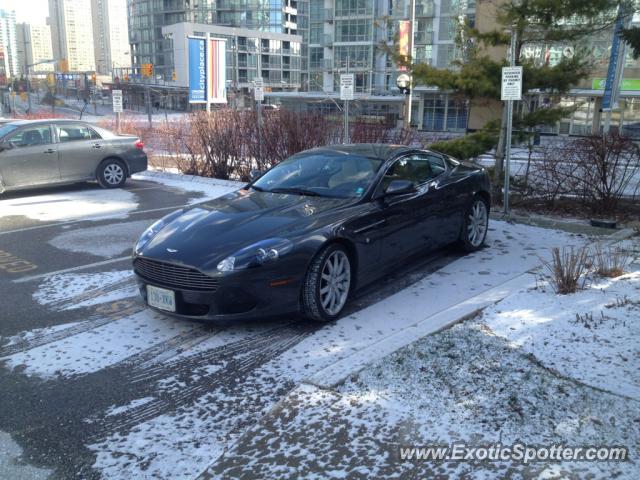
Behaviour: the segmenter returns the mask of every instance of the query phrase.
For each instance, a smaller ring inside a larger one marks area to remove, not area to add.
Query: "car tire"
[[[323,248],[312,260],[305,277],[302,288],[302,313],[308,319],[319,322],[331,322],[340,316],[347,302],[351,288],[352,280],[351,260],[347,251],[342,245],[334,243]]]
[[[125,184],[127,177],[127,171],[124,163],[120,160],[114,158],[112,159],[107,159],[102,162],[98,168],[96,176],[99,184],[104,188],[118,188]]]
[[[467,252],[472,252],[481,248],[485,242],[488,229],[489,209],[487,202],[483,197],[476,195],[472,200],[464,215],[464,219],[459,238],[459,243],[463,250]]]

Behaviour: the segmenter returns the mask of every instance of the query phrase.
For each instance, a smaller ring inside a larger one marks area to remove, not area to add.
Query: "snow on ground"
[[[117,271],[92,273],[72,273],[56,274],[45,278],[33,295],[34,300],[43,305],[52,305],[61,310],[66,310],[80,308],[98,304],[111,302],[132,296],[137,292],[133,282],[125,282],[134,278],[130,269]]]
[[[200,193],[202,195],[189,200],[190,204],[198,203],[209,199],[218,197],[236,190],[245,185],[239,182],[189,175],[177,174],[164,171],[155,171],[151,170],[135,174],[131,177],[135,180],[142,180],[151,181],[175,188],[190,192]]]
[[[640,400],[640,264],[629,266],[630,272],[617,278],[592,278],[585,289],[569,295],[555,295],[548,284],[544,283],[535,288],[519,291],[484,312],[483,317],[488,327],[498,335],[507,339],[522,351],[533,354],[543,365],[569,377],[592,386]]]
[[[25,216],[34,220],[47,221],[58,221],[84,218],[88,220],[110,218],[125,218],[129,212],[134,211],[138,206],[137,196],[133,193],[119,189],[102,189],[96,185],[95,189],[80,190],[46,194],[39,194],[35,196],[21,196],[0,201],[0,216]]]
[[[48,470],[37,468],[27,464],[27,460],[22,457],[23,451],[21,447],[12,439],[10,434],[0,431],[0,478],[4,479],[19,480],[45,480],[49,478],[52,472]]]
[[[71,252],[84,253],[106,258],[113,258],[131,252],[135,242],[145,230],[154,221],[146,219],[85,228],[64,232],[52,238],[49,242],[53,247]]]

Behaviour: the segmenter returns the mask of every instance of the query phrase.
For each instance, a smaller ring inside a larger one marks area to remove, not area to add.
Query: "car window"
[[[432,172],[437,176],[446,171],[446,165],[444,159],[440,156],[431,154],[426,156],[430,163]]]
[[[8,142],[14,147],[24,147],[42,145],[51,143],[51,132],[48,125],[37,125],[39,126],[27,127],[20,130],[8,138]]]
[[[413,154],[401,158],[395,161],[387,170],[382,180],[382,188],[384,191],[393,180],[407,180],[412,182],[416,185],[422,184],[439,175],[439,173],[434,172],[429,156],[422,154]]]
[[[61,143],[73,141],[92,140],[100,139],[101,138],[95,130],[85,125],[79,125],[72,124],[68,125],[58,125],[58,130],[59,140]]]

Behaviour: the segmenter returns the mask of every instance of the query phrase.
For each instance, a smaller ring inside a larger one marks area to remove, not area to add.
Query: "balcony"
[[[323,34],[320,39],[320,45],[326,47],[331,47],[333,43],[333,38],[331,34]]]
[[[323,18],[325,22],[332,23],[333,21],[333,9],[327,8],[329,9],[324,9],[323,14]]]

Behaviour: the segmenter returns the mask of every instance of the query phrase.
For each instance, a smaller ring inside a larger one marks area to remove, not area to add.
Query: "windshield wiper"
[[[265,192],[266,190],[260,187],[258,187],[254,185],[250,185],[250,189],[251,188],[257,191],[261,192]]]
[[[287,187],[283,187],[277,188],[267,190],[267,192],[274,193],[288,193],[309,196],[321,196],[319,193],[311,190],[301,188]]]

